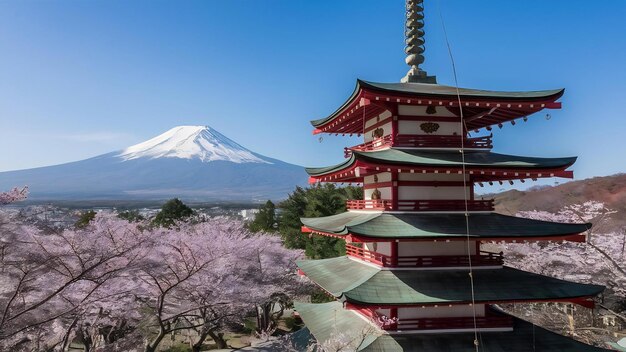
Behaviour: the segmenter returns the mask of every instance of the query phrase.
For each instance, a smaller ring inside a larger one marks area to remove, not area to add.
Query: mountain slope
[[[307,177],[302,167],[290,164],[252,152],[209,127],[201,126],[179,126],[156,137],[123,150],[80,161],[54,166],[0,173],[0,190],[17,185],[29,185],[30,199],[37,200],[49,199],[53,200],[128,199],[163,199],[173,197],[183,197],[190,200],[247,200],[282,199],[296,186],[306,183]]]
[[[585,201],[592,200],[605,203],[608,207],[617,211],[611,218],[611,228],[615,229],[626,225],[626,174],[623,173],[604,177],[598,177],[565,183],[557,186],[549,186],[523,191],[512,190],[500,193],[495,195],[496,211],[507,214],[514,214],[519,211],[536,210],[543,210],[551,212],[555,212],[567,205],[584,203]]]
[[[223,160],[238,163],[268,163],[268,161],[256,156],[250,151],[208,126],[178,126],[156,137],[144,142],[134,145],[123,150],[118,156],[124,160],[131,160],[141,158],[167,158],[198,159],[202,161],[212,161]]]

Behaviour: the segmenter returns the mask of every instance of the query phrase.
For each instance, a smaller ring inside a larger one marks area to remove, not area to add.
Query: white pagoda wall
[[[471,193],[471,183],[467,182],[467,186],[465,189],[461,186],[399,186],[398,191],[398,196],[399,200],[426,200],[430,199],[443,200],[459,200],[467,197],[469,200]],[[400,173],[398,177],[399,181],[428,181],[451,182],[463,182],[463,175],[453,174],[436,174],[432,173],[428,174],[414,173]],[[466,174],[466,182],[469,179]]]
[[[421,135],[461,135],[462,131],[461,124],[454,122],[439,122],[435,119],[428,121],[414,121],[398,120],[398,134]],[[440,125],[436,132],[427,133],[420,128],[420,124],[425,122],[435,122]]]
[[[366,250],[372,251],[386,255],[390,256],[391,254],[391,243],[387,242],[382,242],[374,243],[376,242],[371,242],[369,243],[364,243],[363,245]]]
[[[390,111],[386,111],[375,117],[366,120],[365,125],[365,129],[366,129],[385,119],[390,117],[391,115]],[[391,134],[392,130],[392,124],[391,120],[386,123],[378,127],[384,130],[383,136]],[[364,142],[368,142],[373,140],[372,134],[373,130],[364,133]]]
[[[392,187],[381,187],[377,189],[381,192],[381,199],[388,200],[392,198]],[[387,182],[391,181],[391,172],[384,172],[376,175],[378,178],[378,183]],[[370,189],[364,189],[364,200],[370,200],[371,196],[375,189],[374,187]],[[374,184],[374,175],[371,175],[364,177],[364,186],[370,184]]]
[[[465,193],[463,186],[398,186],[398,200],[460,200],[471,197],[471,190],[472,184],[466,175],[467,186],[465,188]],[[463,175],[442,173],[440,174],[429,173],[425,174],[419,173],[408,173],[404,172],[399,174],[398,181],[419,181],[430,182],[434,181],[443,182],[463,182]],[[381,193],[381,199],[390,200],[392,197],[392,187],[379,187],[378,189]],[[376,175],[379,183],[391,182],[391,172],[382,172]],[[375,184],[374,179],[374,175],[364,176],[364,186]],[[364,199],[370,200],[375,188],[364,189]],[[402,208],[401,206],[398,210],[408,210]]]
[[[435,106],[436,112],[433,114],[428,114],[427,109],[428,111],[428,106],[420,105],[398,105],[398,112],[400,116],[414,116],[435,117],[439,116],[440,117],[456,117],[456,115],[451,112],[444,106]]]
[[[399,200],[461,200],[465,197],[470,197],[469,188],[465,188],[465,195],[462,187],[450,187],[440,186],[436,187],[432,186],[425,187],[419,186],[400,186],[398,189],[398,196]]]
[[[382,187],[377,189],[381,192],[381,199],[384,200],[391,200],[392,194],[392,188],[390,187]],[[375,189],[371,188],[373,189],[365,189],[364,192],[364,199],[366,200],[370,200],[373,193]]]
[[[462,126],[460,122],[438,121],[437,117],[454,117],[456,116],[445,107],[441,106],[436,106],[436,113],[432,114],[427,114],[427,106],[420,106],[398,105],[398,111],[400,116],[398,122],[398,134],[429,135],[461,135],[463,132]],[[434,122],[440,125],[437,131],[431,133],[427,133],[420,128],[420,125],[425,122]],[[403,120],[401,116],[419,116],[429,120],[421,121]]]
[[[402,257],[403,256],[463,256],[467,255],[467,244],[465,241],[435,242],[419,241],[421,242],[400,242],[398,245],[398,255]],[[471,255],[476,255],[476,242],[471,240],[469,246]]]

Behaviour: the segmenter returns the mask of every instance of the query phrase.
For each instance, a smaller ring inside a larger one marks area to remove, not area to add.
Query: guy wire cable
[[[470,241],[469,216],[466,171],[466,167],[464,145],[465,134],[467,130],[464,119],[461,99],[457,76],[456,67],[448,37],[447,32],[440,5],[440,1],[438,1],[438,9],[446,44],[451,62],[456,91],[460,114],[460,120],[462,128],[460,153],[461,153],[464,201],[465,209],[466,239],[468,258],[472,308],[473,312],[474,334],[474,344],[476,352],[479,352],[479,344],[477,323],[475,297],[474,283]]]

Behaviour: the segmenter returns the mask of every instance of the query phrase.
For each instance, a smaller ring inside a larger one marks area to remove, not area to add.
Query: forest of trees
[[[346,199],[362,199],[362,188],[353,186],[339,187],[332,184],[318,184],[307,188],[297,187],[286,200],[282,201],[278,206],[281,214],[277,214],[275,205],[269,200],[261,207],[254,220],[249,225],[251,229],[272,232],[278,231],[286,247],[292,249],[304,249],[307,257],[315,259],[334,257],[345,254],[345,242],[340,239],[318,236],[309,236],[301,232],[302,223],[299,218],[306,217],[320,217],[338,214],[346,211]]]
[[[254,321],[251,333],[261,339],[267,339],[277,331],[281,316],[294,300],[328,301],[329,297],[296,274],[295,260],[303,257],[326,258],[345,254],[343,240],[302,234],[300,218],[327,216],[345,211],[345,199],[359,199],[362,194],[361,188],[326,184],[295,189],[286,200],[276,205],[269,200],[261,206],[254,220],[247,224],[227,217],[203,218],[178,199],[167,201],[153,218],[145,218],[136,211],[84,211],[73,226],[54,228],[2,210],[3,206],[25,199],[28,192],[26,188],[0,193],[0,351],[66,351],[71,343],[79,343],[87,351],[163,351],[162,345],[173,336],[182,336],[187,351],[199,351],[209,344],[219,348],[228,347],[228,333]],[[619,326],[626,326],[626,231],[605,231],[603,225],[615,212],[598,201],[567,206],[555,213],[540,211],[520,212],[518,216],[561,222],[592,222],[596,225],[587,234],[588,243],[489,243],[505,253],[506,265],[563,279],[606,285],[607,289],[595,310],[569,308],[561,303],[538,303],[501,306],[508,311],[540,325],[597,346],[612,341]],[[316,347],[327,352],[336,351],[327,340]],[[606,313],[618,321],[611,327],[602,320]]]
[[[302,256],[302,250],[285,249],[279,236],[262,232],[252,233],[240,222],[224,217],[198,221],[179,221],[190,216],[186,207],[173,200],[165,205],[155,219],[168,219],[164,222],[143,220],[131,215],[132,222],[113,212],[102,211],[82,218],[78,225],[63,229],[34,225],[17,215],[0,211],[0,351],[66,351],[71,343],[80,343],[86,351],[157,351],[167,337],[183,334],[190,351],[200,351],[209,339],[219,348],[228,347],[224,334],[233,329],[242,329],[246,319],[256,316],[255,334],[260,337],[271,335],[277,328],[276,306],[282,313],[294,297],[308,294],[311,288],[297,277],[294,262]],[[22,199],[27,195],[19,189],[0,194],[0,202],[5,205]]]

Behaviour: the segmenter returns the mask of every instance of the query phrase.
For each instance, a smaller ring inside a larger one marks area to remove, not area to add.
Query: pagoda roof
[[[403,148],[391,148],[377,151],[353,151],[350,157],[340,164],[326,167],[312,168],[306,168],[307,173],[313,177],[319,179],[325,176],[352,171],[357,167],[366,167],[384,169],[389,167],[404,168],[408,173],[411,168],[420,170],[429,169],[443,171],[452,169],[457,170],[463,167],[463,159],[458,150],[452,151],[438,151]],[[570,166],[576,161],[577,157],[549,158],[529,157],[501,154],[480,150],[482,151],[465,151],[465,166],[466,170],[479,173],[495,169],[502,170],[534,171],[549,170],[563,170]],[[342,177],[357,177],[346,175]]]
[[[450,239],[467,238],[466,218],[464,213],[424,213],[410,212],[404,213],[368,211],[364,212],[349,211],[339,214],[325,217],[311,218],[301,218],[302,223],[310,230],[327,234],[339,236],[344,236],[348,235],[376,239]],[[590,223],[579,224],[550,222],[504,215],[496,213],[469,213],[468,217],[469,223],[469,237],[473,239],[487,240],[534,239],[552,239],[556,240],[579,235],[592,227]]]
[[[471,287],[467,269],[402,270],[384,269],[345,257],[325,259],[296,261],[297,265],[309,278],[326,291],[341,300],[356,304],[381,306],[388,305],[424,305],[447,304],[464,304],[472,302]],[[474,285],[474,300],[478,303],[495,303],[502,302],[582,299],[594,296],[605,290],[603,286],[570,282],[506,267],[493,269],[479,269],[473,271]]]
[[[339,118],[348,118],[345,114],[351,110],[353,118],[359,119],[360,117],[355,111],[366,107],[360,99],[363,98],[372,101],[374,105],[368,105],[371,113],[378,114],[384,111],[386,98],[393,97],[393,101],[398,103],[415,104],[419,98],[436,100],[436,104],[455,108],[458,114],[458,103],[457,88],[453,86],[427,83],[382,83],[370,82],[358,79],[354,90],[349,99],[328,117],[311,121],[312,126],[321,129],[317,132],[344,133],[355,133],[359,130],[342,131],[337,129],[328,128],[330,123]],[[462,103],[470,103],[464,110],[464,116],[467,121],[468,129],[480,128],[528,115],[548,107],[558,107],[552,103],[563,95],[565,89],[558,89],[534,91],[494,91],[463,88],[458,89]],[[493,111],[480,119],[471,119],[483,110],[488,111],[493,107],[481,106],[480,102],[497,102],[517,104],[516,106],[501,106],[498,112]],[[410,98],[404,101],[398,98]],[[378,99],[382,104],[377,104]],[[521,106],[520,103],[526,103]]]
[[[352,340],[351,350],[366,352],[434,352],[447,351],[470,352],[475,351],[474,342],[474,332],[457,332],[429,334],[400,334],[392,335],[380,329],[360,316],[356,312],[344,309],[340,302],[333,302],[320,304],[302,303],[296,302],[295,307],[309,330],[320,344],[342,335],[346,341]],[[517,318],[513,318],[513,330],[500,332],[480,332],[480,350],[484,352],[520,352],[535,351],[568,352],[596,352],[609,350],[585,344],[534,325]]]

